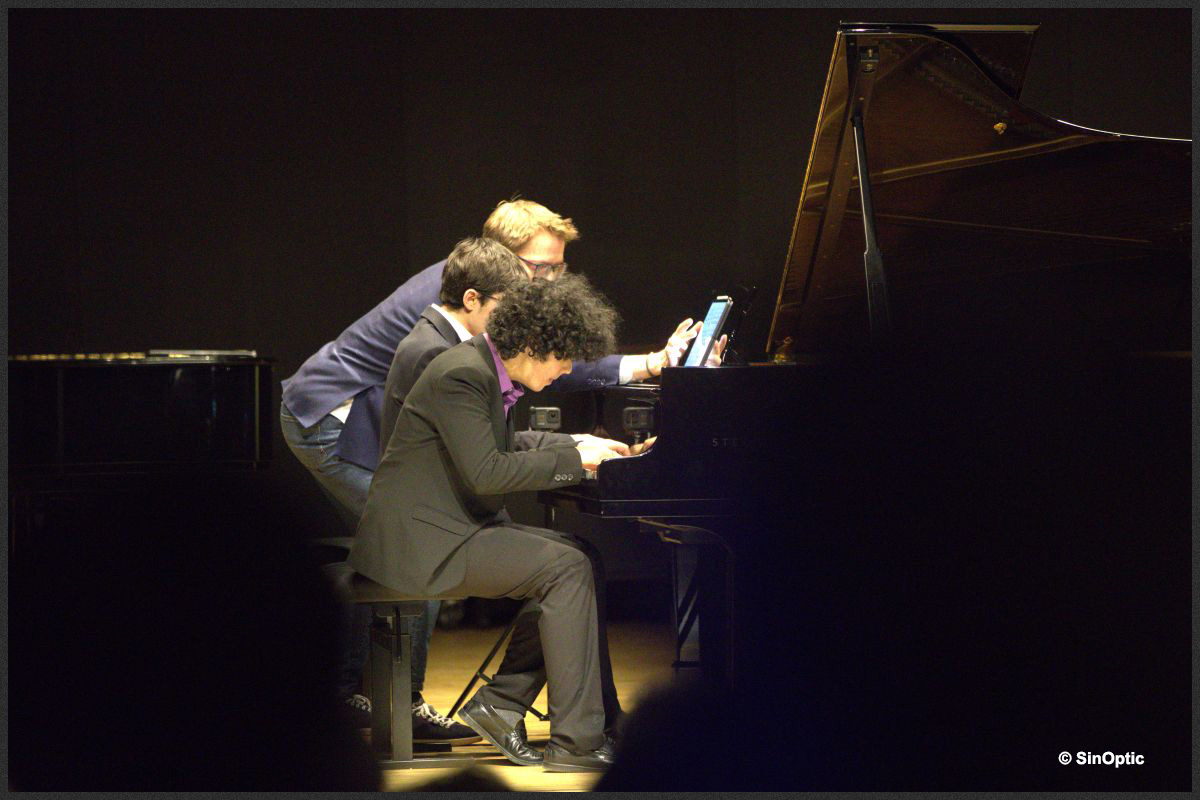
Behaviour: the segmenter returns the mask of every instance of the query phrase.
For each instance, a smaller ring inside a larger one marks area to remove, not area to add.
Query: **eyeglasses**
[[[567,270],[568,266],[565,261],[558,264],[550,264],[542,262],[532,261],[518,255],[518,258],[533,269],[534,277],[546,278],[548,276],[552,276],[557,277]]]

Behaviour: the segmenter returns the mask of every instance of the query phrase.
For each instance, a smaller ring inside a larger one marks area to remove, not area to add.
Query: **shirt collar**
[[[524,389],[514,383],[508,373],[496,348],[486,331],[483,335],[494,360],[500,387],[505,413],[511,408],[524,393]]]
[[[458,337],[460,342],[468,341],[473,335],[456,319],[438,304],[432,304],[431,307],[444,317],[450,323]]]

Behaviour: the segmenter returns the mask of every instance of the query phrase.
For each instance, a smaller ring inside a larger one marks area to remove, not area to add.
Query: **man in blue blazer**
[[[282,382],[281,429],[290,450],[310,472],[354,527],[362,516],[371,479],[378,462],[385,380],[398,344],[411,331],[425,309],[439,300],[445,259],[414,275],[383,301],[308,358],[294,374]],[[579,237],[573,222],[530,200],[502,201],[484,223],[483,236],[503,243],[519,257],[528,277],[556,278],[566,271],[565,245]],[[574,364],[571,371],[553,384],[555,390],[585,390],[657,376],[665,365],[676,364],[700,326],[689,319],[680,324],[662,350],[644,355],[608,356],[594,362]],[[428,603],[425,617],[413,626],[413,689],[416,698],[423,685],[428,646],[438,608],[436,601]],[[429,740],[462,741],[464,728],[435,713],[427,703],[414,701],[414,725],[429,731]],[[352,660],[343,665],[340,692],[356,713],[358,725],[369,725],[369,705],[355,690],[361,665]],[[361,614],[352,635],[359,644],[367,633]],[[350,646],[349,651],[362,652],[362,646]]]

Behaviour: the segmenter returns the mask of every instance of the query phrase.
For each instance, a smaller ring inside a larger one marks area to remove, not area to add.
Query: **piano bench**
[[[413,757],[411,703],[411,621],[424,613],[424,598],[407,595],[375,582],[355,572],[346,563],[332,563],[321,568],[351,603],[371,606],[373,614],[370,636],[370,648],[368,696],[372,705],[371,742],[379,766],[384,769],[472,766],[476,760],[469,756],[435,755]]]

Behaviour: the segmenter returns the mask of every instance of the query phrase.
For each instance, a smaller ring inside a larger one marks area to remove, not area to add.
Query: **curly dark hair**
[[[537,279],[510,288],[489,318],[485,329],[502,358],[510,358],[528,349],[535,359],[543,359],[551,354],[560,359],[591,361],[612,353],[616,345],[616,327],[620,317],[608,300],[581,275],[568,273],[553,281]]]

